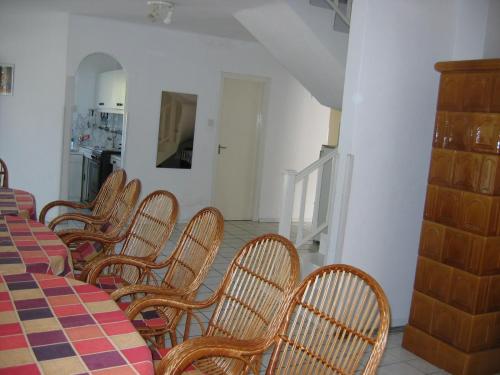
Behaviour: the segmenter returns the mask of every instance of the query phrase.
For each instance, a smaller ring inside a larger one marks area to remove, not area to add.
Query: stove
[[[84,157],[83,159],[82,178],[82,193],[81,202],[90,202],[94,200],[102,185],[113,169],[110,159],[112,155],[120,154],[122,150],[116,149],[106,149],[98,147],[81,146],[81,151]]]

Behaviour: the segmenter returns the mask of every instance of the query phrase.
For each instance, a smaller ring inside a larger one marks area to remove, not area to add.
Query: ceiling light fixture
[[[152,22],[156,22],[157,20],[162,19],[164,23],[168,25],[172,22],[173,8],[174,10],[174,3],[168,1],[156,0],[151,0],[147,2],[150,9],[148,16]]]

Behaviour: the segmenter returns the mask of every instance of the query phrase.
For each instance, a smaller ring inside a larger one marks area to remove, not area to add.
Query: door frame
[[[220,81],[219,102],[219,109],[217,117],[217,122],[214,147],[212,185],[211,204],[215,206],[217,182],[218,160],[218,153],[215,151],[219,143],[221,115],[222,115],[222,105],[224,90],[224,78],[244,80],[263,83],[263,90],[261,108],[261,115],[256,124],[256,157],[254,161],[255,165],[255,180],[253,186],[253,196],[252,221],[259,221],[259,208],[261,197],[263,162],[263,156],[265,148],[265,137],[267,125],[267,121],[269,97],[271,78],[267,77],[243,74],[227,72],[222,72]]]

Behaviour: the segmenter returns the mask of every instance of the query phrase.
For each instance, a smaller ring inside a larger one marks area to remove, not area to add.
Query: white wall
[[[65,75],[68,15],[60,13],[39,13],[34,14],[7,9],[4,5],[0,5],[0,62],[15,64],[14,96],[0,96],[0,157],[6,160],[10,174],[10,186],[27,190],[35,194],[39,210],[46,202],[59,198],[60,179]]]
[[[485,40],[484,45],[484,52],[483,56],[486,58],[500,58],[500,1],[496,0],[490,0],[489,5]]]
[[[455,30],[454,43],[452,55],[453,60],[463,60],[480,58],[483,56],[484,44],[486,33],[488,13],[488,9],[490,4],[490,0],[455,0]],[[499,18],[495,18],[495,23],[498,23]],[[493,0],[493,2],[500,3],[498,0]]]
[[[288,168],[302,168],[317,158],[321,144],[326,142],[328,130],[328,111],[321,107],[299,83],[292,77],[258,44],[173,31],[89,17],[71,16],[69,26],[68,59],[67,74],[73,77],[81,60],[90,53],[103,52],[112,55],[120,62],[127,74],[127,104],[128,118],[127,145],[125,153],[125,166],[130,177],[139,177],[143,183],[143,192],[149,192],[155,189],[166,189],[171,191],[180,199],[182,220],[190,217],[194,212],[211,203],[213,175],[216,153],[218,116],[222,71],[270,78],[269,98],[266,122],[260,218],[278,218],[281,187],[281,170]],[[161,90],[198,94],[198,102],[192,170],[159,169],[155,167]],[[324,131],[320,131],[312,113],[325,113]],[[208,126],[211,119],[215,120],[216,126]],[[291,134],[300,129],[295,139]],[[300,143],[301,147],[289,147]]]
[[[262,191],[260,210],[260,217],[267,221],[278,221],[282,194],[282,172],[286,169],[294,169],[299,171],[318,159],[322,144],[328,144],[330,108],[323,106],[313,97],[303,92],[302,85],[293,79],[280,88],[281,94],[271,101],[271,105],[281,109],[279,113],[280,118],[275,120],[280,126],[269,126],[266,132],[266,150],[264,156],[263,177],[264,185]],[[316,185],[311,177],[308,186],[305,215],[306,221],[312,220],[314,197]],[[296,202],[294,218],[298,218],[301,187],[296,190]]]
[[[390,301],[393,326],[403,325],[407,322],[413,285],[427,180],[439,80],[439,74],[433,69],[437,61],[466,58],[473,59],[482,58],[486,31],[487,3],[483,1],[465,0],[422,1],[416,0],[356,0],[353,8],[347,65],[339,148],[341,153],[351,153],[355,156],[352,182],[343,248],[337,254],[329,253],[329,261],[335,260],[360,267],[375,277],[382,285]]]
[[[86,57],[79,66],[75,78],[75,103],[77,112],[84,116],[88,114],[88,110],[92,108],[96,109],[96,88],[97,78],[99,74],[108,71],[122,69],[121,65],[111,56],[103,54],[95,54]]]
[[[354,153],[354,167],[344,246],[339,261],[360,267],[375,277],[381,284],[388,296],[392,310],[393,326],[407,323],[414,278],[434,123],[439,75],[434,69],[435,62],[452,58],[455,44],[455,9],[454,1],[382,0],[375,2],[368,0],[356,0],[354,4],[347,65],[340,140],[341,153]],[[462,46],[462,51],[468,52],[467,46]]]

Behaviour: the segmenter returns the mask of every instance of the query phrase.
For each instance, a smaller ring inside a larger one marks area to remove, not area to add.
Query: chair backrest
[[[167,260],[170,264],[162,281],[162,285],[166,288],[176,290],[183,294],[183,298],[194,298],[206,276],[216,256],[223,237],[224,224],[223,215],[215,208],[209,207],[203,209],[196,214],[185,227],[178,241],[175,249]],[[173,326],[176,326],[184,311],[166,307],[161,309],[163,314]]]
[[[178,213],[178,204],[177,200],[173,194],[166,191],[159,190],[149,194],[140,204],[125,235],[126,235],[120,255],[125,255],[145,258],[145,260],[154,261],[157,257],[169,238],[174,228]],[[121,273],[121,277],[132,283],[137,282],[137,268],[130,266],[120,266]]]
[[[205,278],[215,258],[223,237],[224,225],[224,220],[220,211],[213,207],[209,207],[201,210],[191,219],[184,229],[172,254],[169,258],[171,262],[170,266],[163,279],[162,284],[171,289],[185,289],[191,293],[196,292]]]
[[[355,374],[365,362],[363,374],[375,374],[386,344],[390,320],[389,305],[383,290],[373,278],[357,268],[345,265],[338,264],[323,267],[310,274],[302,283],[295,292],[284,323],[278,336],[278,340],[268,365],[267,374]]]
[[[128,182],[127,184],[120,193],[112,208],[105,230],[110,236],[118,235],[121,233],[128,223],[131,214],[136,205],[141,189],[141,183],[139,179],[135,179]]]
[[[276,234],[266,234],[251,241],[242,248],[232,261],[219,289],[219,299],[208,325],[206,336],[223,336],[241,339],[267,339],[275,333],[278,327],[273,328],[273,324],[280,324],[274,319],[285,306],[286,299],[296,285],[300,271],[299,258],[294,245],[287,239]],[[240,373],[243,362],[225,358],[215,358],[210,360],[218,367],[226,369],[231,373]]]
[[[127,178],[126,173],[123,169],[118,169],[110,174],[106,179],[102,185],[94,201],[94,205],[92,208],[92,215],[97,216],[105,215],[110,212],[111,208],[113,207],[114,203],[125,184],[126,178]]]
[[[6,163],[1,159],[0,160],[0,187],[4,188],[8,188],[9,187],[8,178],[8,171]]]

